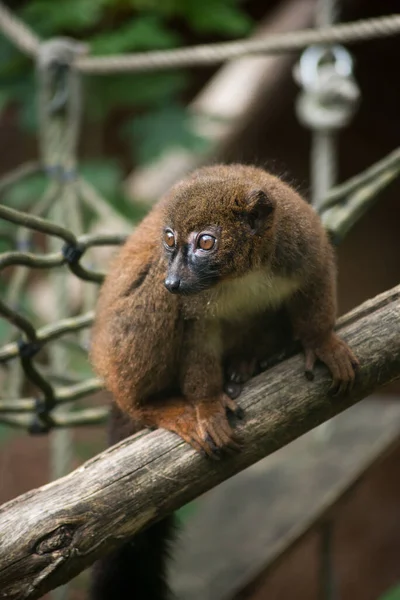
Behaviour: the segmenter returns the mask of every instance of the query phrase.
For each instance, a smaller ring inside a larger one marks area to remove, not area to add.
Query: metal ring
[[[318,68],[320,67],[321,61],[328,52],[333,55],[335,69],[338,74],[344,77],[348,77],[352,74],[353,66],[353,60],[351,55],[345,47],[341,45],[328,46],[314,45],[307,48],[300,56],[298,71],[299,78],[304,87],[312,87],[318,75]]]

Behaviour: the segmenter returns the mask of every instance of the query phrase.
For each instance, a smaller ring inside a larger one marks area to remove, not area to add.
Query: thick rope
[[[312,29],[295,32],[271,35],[262,39],[252,39],[240,41],[196,46],[189,48],[102,57],[84,57],[77,60],[76,65],[81,71],[90,74],[109,74],[119,72],[145,71],[183,67],[212,65],[243,56],[253,54],[270,54],[300,50],[312,44],[345,43],[352,43],[364,40],[390,36],[400,33],[400,14],[377,18],[362,20],[347,24],[334,26],[316,30]]]
[[[90,74],[109,74],[119,72],[145,71],[194,66],[203,66],[216,64],[245,55],[256,54],[269,54],[301,50],[312,44],[351,43],[400,34],[400,13],[376,18],[361,20],[350,23],[314,29],[271,35],[263,39],[253,39],[196,46],[172,50],[158,51],[100,57],[79,57],[74,64],[83,72]],[[34,57],[38,51],[40,39],[0,1],[0,30],[22,51]]]
[[[13,12],[8,9],[6,5],[0,2],[0,30],[9,40],[13,42],[18,49],[30,56],[35,57],[38,51],[41,40],[22,20],[15,16]]]
[[[58,56],[47,65],[57,67],[73,63],[65,83],[71,85],[76,96],[76,67],[87,73],[107,73],[212,64],[247,54],[281,52],[299,50],[314,43],[353,42],[400,33],[400,14],[319,29],[274,35],[262,40],[248,40],[158,52],[152,52],[121,56],[101,57],[78,57]],[[44,343],[63,334],[89,325],[93,317],[91,313],[75,319],[64,319],[38,332],[27,318],[0,300],[0,315],[20,329],[23,340],[0,349],[0,363],[19,356],[24,365],[25,376],[39,389],[39,400],[58,404],[84,396],[102,386],[98,379],[63,388],[55,388],[36,371],[32,358]],[[119,243],[123,240],[116,236],[76,236],[68,229],[44,219],[0,205],[0,217],[18,225],[58,237],[67,242],[61,251],[40,255],[20,250],[0,255],[0,270],[11,265],[22,265],[38,268],[54,268],[65,264],[78,277],[86,281],[101,281],[103,275],[81,265],[80,258],[90,246]],[[349,196],[343,206],[320,210],[325,226],[338,238],[342,237],[366,209],[374,202],[377,195],[398,173],[398,156],[397,163],[388,170],[383,163],[374,167],[374,176],[368,170],[368,181],[363,183],[365,175],[358,176],[356,191],[353,181],[339,187],[339,194]],[[64,165],[63,185],[71,185],[67,175],[74,175],[77,131],[73,125],[64,136],[62,149],[58,148],[60,140],[58,127],[42,140],[44,167],[51,171],[53,166]],[[32,56],[39,56],[40,67],[47,61],[44,51],[52,46],[52,42],[41,44],[40,40],[0,2],[0,30],[23,51]],[[14,398],[0,402],[0,422],[26,427],[31,423],[31,414],[18,415],[12,413],[24,412],[31,413],[38,400],[33,397],[19,401]],[[61,427],[103,422],[106,414],[105,409],[89,409],[67,414],[63,412],[52,416],[53,427]],[[82,197],[95,208],[99,203],[99,213],[104,212],[103,202],[78,180]],[[52,114],[57,113],[65,88],[61,83],[55,94],[51,93],[43,104],[48,106],[51,98]],[[67,112],[71,116],[80,114],[80,105],[71,103]],[[73,41],[63,40],[67,53],[71,51],[84,52],[86,48],[68,48]],[[338,191],[333,190],[325,200],[337,199]],[[46,123],[50,114],[42,115],[41,124]],[[351,192],[346,189],[351,183]]]

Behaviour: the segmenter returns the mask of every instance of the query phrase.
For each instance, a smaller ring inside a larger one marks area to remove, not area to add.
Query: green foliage
[[[146,114],[133,120],[127,125],[126,130],[136,151],[136,157],[140,163],[146,163],[161,155],[167,147],[175,146],[189,148],[195,151],[205,149],[207,146],[206,140],[195,133],[190,127],[190,120],[184,108],[178,105],[169,104]]]
[[[251,28],[251,20],[242,10],[235,6],[236,2],[230,1],[201,0],[201,2],[195,1],[186,3],[186,18],[194,30],[200,33],[213,33],[224,36],[242,36],[248,34]]]
[[[104,79],[100,77],[93,78],[88,82],[90,87],[87,95],[90,106],[90,114],[92,118],[101,119],[109,111],[116,107],[133,107],[144,109],[149,109],[160,104],[167,105],[172,102],[179,92],[185,88],[187,80],[184,73],[180,72],[159,73],[157,77],[149,73],[141,73],[134,76],[126,75],[125,77],[115,76],[106,77],[108,86],[104,86]]]
[[[215,33],[224,37],[246,35],[250,30],[252,25],[252,21],[242,8],[238,8],[237,4],[244,4],[238,0],[164,0],[161,2],[158,0],[128,0],[123,4],[128,4],[140,11],[152,11],[157,12],[165,18],[170,18],[174,17],[182,20],[192,31],[211,34]]]
[[[79,167],[79,172],[88,182],[92,184],[102,197],[108,199],[113,205],[114,209],[124,217],[134,221],[143,216],[141,210],[133,206],[119,190],[122,173],[117,162],[109,159],[99,159],[88,161],[82,161]],[[2,203],[18,209],[30,211],[33,206],[40,200],[49,183],[44,174],[39,173],[16,182],[4,192],[1,199]],[[6,222],[2,229],[0,227],[0,253],[12,249],[11,243],[16,227]],[[92,213],[86,215],[89,220],[84,224],[87,228]]]
[[[55,2],[52,0],[34,0],[26,3],[25,7],[21,10],[21,17],[33,27],[35,31],[44,37],[47,37],[66,30],[70,30],[76,33],[84,32],[95,24],[101,19],[106,3],[102,0],[58,0]]]
[[[153,50],[156,49],[168,49],[177,45],[181,42],[181,38],[177,32],[167,29],[160,16],[150,15],[144,15],[139,19],[130,21],[113,32],[100,33],[91,37],[91,50],[93,54],[114,54],[127,52]]]
[[[194,37],[197,42],[222,39],[247,35],[253,24],[240,0],[128,0],[27,0],[18,14],[44,39],[65,34],[88,42],[92,54],[103,55],[174,48],[192,42]],[[100,127],[110,115],[123,109],[127,116],[119,132],[132,148],[133,156],[141,162],[152,161],[170,146],[189,147],[195,151],[203,149],[204,141],[190,130],[188,115],[182,105],[182,99],[191,81],[189,72],[173,71],[90,77],[85,78],[86,115]],[[37,127],[35,99],[35,78],[31,62],[4,37],[0,37],[0,115],[10,103],[18,108],[20,127],[33,134]],[[108,176],[108,196],[115,196],[119,181],[116,177],[115,167],[94,170],[93,184],[102,186]],[[39,182],[30,178],[25,189],[20,186],[9,200],[17,205],[24,204],[30,186],[31,197],[39,193]]]
[[[400,600],[400,585],[398,585],[393,588],[392,588],[382,596],[378,599],[381,600]]]

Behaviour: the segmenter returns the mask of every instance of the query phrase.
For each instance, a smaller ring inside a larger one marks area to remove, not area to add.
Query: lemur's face
[[[238,277],[256,267],[259,256],[256,248],[272,225],[274,204],[262,190],[256,189],[246,182],[219,180],[203,180],[186,187],[172,198],[167,207],[164,229],[162,233],[162,241],[167,262],[165,285],[170,292],[184,295],[197,294],[229,278]]]
[[[221,269],[218,258],[218,252],[221,241],[221,227],[210,225],[195,231],[191,231],[188,236],[183,237],[179,232],[169,227],[165,227],[163,241],[168,260],[168,268],[165,285],[171,293],[191,294],[198,293],[216,284],[221,277]]]

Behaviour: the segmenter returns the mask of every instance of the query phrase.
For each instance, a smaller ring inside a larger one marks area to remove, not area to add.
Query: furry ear
[[[247,211],[247,218],[251,229],[255,232],[259,230],[260,228],[265,227],[274,210],[274,203],[263,190],[254,190],[246,197]]]

